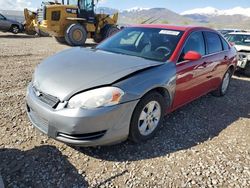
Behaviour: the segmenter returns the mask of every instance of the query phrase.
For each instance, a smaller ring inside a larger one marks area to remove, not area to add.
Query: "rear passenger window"
[[[206,39],[207,43],[208,50],[208,54],[210,54],[222,51],[223,49],[222,44],[220,38],[221,37],[217,34],[212,32],[205,32]]]
[[[223,46],[223,50],[229,50],[230,47],[229,46],[225,39],[221,37],[222,44]]]

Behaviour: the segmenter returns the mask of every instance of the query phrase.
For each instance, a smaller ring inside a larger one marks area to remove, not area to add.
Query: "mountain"
[[[240,15],[248,17],[250,17],[250,8],[234,7],[236,8],[222,10],[211,7],[207,7],[203,8],[199,8],[185,11],[180,14],[183,15],[191,15],[196,14],[200,15],[213,16],[220,16],[224,15],[225,16]]]
[[[247,8],[237,7],[230,9],[222,10],[211,7],[207,7],[203,8],[200,8],[196,9],[188,10],[180,14],[185,17],[193,20],[203,25],[207,25],[211,27],[220,28],[234,28],[249,29],[250,23],[250,8]]]
[[[185,24],[185,25],[193,22],[194,21],[190,19],[182,16],[168,9],[162,8],[153,8],[149,9],[141,8],[137,9],[133,8],[134,9],[125,10],[120,12],[119,22],[122,24],[132,24],[130,23],[138,24],[143,22],[148,19],[153,18],[147,23],[149,23],[152,21],[154,21],[154,23],[173,24]]]
[[[105,7],[99,7],[96,9],[96,13],[105,13],[111,15],[119,11],[119,18],[118,23],[121,25],[138,24],[148,20],[147,24],[151,22],[156,23],[168,24],[189,25],[197,25],[206,26],[214,28],[229,28],[250,29],[250,8],[246,8],[236,7],[232,9],[222,10],[217,9],[210,7],[188,10],[180,14],[177,13],[165,8],[148,8],[134,7],[130,9],[123,10],[119,10],[111,8]],[[12,11],[0,10],[5,16],[11,19],[17,20],[20,22],[24,21],[23,11]]]
[[[106,7],[96,7],[98,8],[94,11],[97,13],[103,13],[111,15],[117,12],[119,12],[119,10],[117,9]]]

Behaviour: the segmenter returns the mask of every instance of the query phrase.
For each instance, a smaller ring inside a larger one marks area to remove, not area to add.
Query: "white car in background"
[[[250,33],[242,32],[232,32],[234,33],[229,33],[227,36],[228,41],[233,45],[234,45],[237,50],[238,54],[238,62],[237,66],[244,71],[245,75],[250,77]]]

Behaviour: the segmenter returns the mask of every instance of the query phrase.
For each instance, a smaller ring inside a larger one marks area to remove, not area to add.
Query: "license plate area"
[[[31,120],[34,126],[44,133],[46,134],[48,133],[48,129],[49,121],[45,118],[41,117],[38,113],[28,106],[27,105],[28,112]]]

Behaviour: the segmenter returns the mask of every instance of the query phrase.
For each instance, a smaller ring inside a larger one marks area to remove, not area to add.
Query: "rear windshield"
[[[174,51],[180,39],[184,32],[182,31],[163,29],[147,28],[129,27],[131,28],[126,28],[121,31],[113,36],[109,38],[97,46],[96,49],[102,50],[114,53],[127,55],[131,56],[135,56],[148,59],[162,62],[166,61],[170,58]]]

